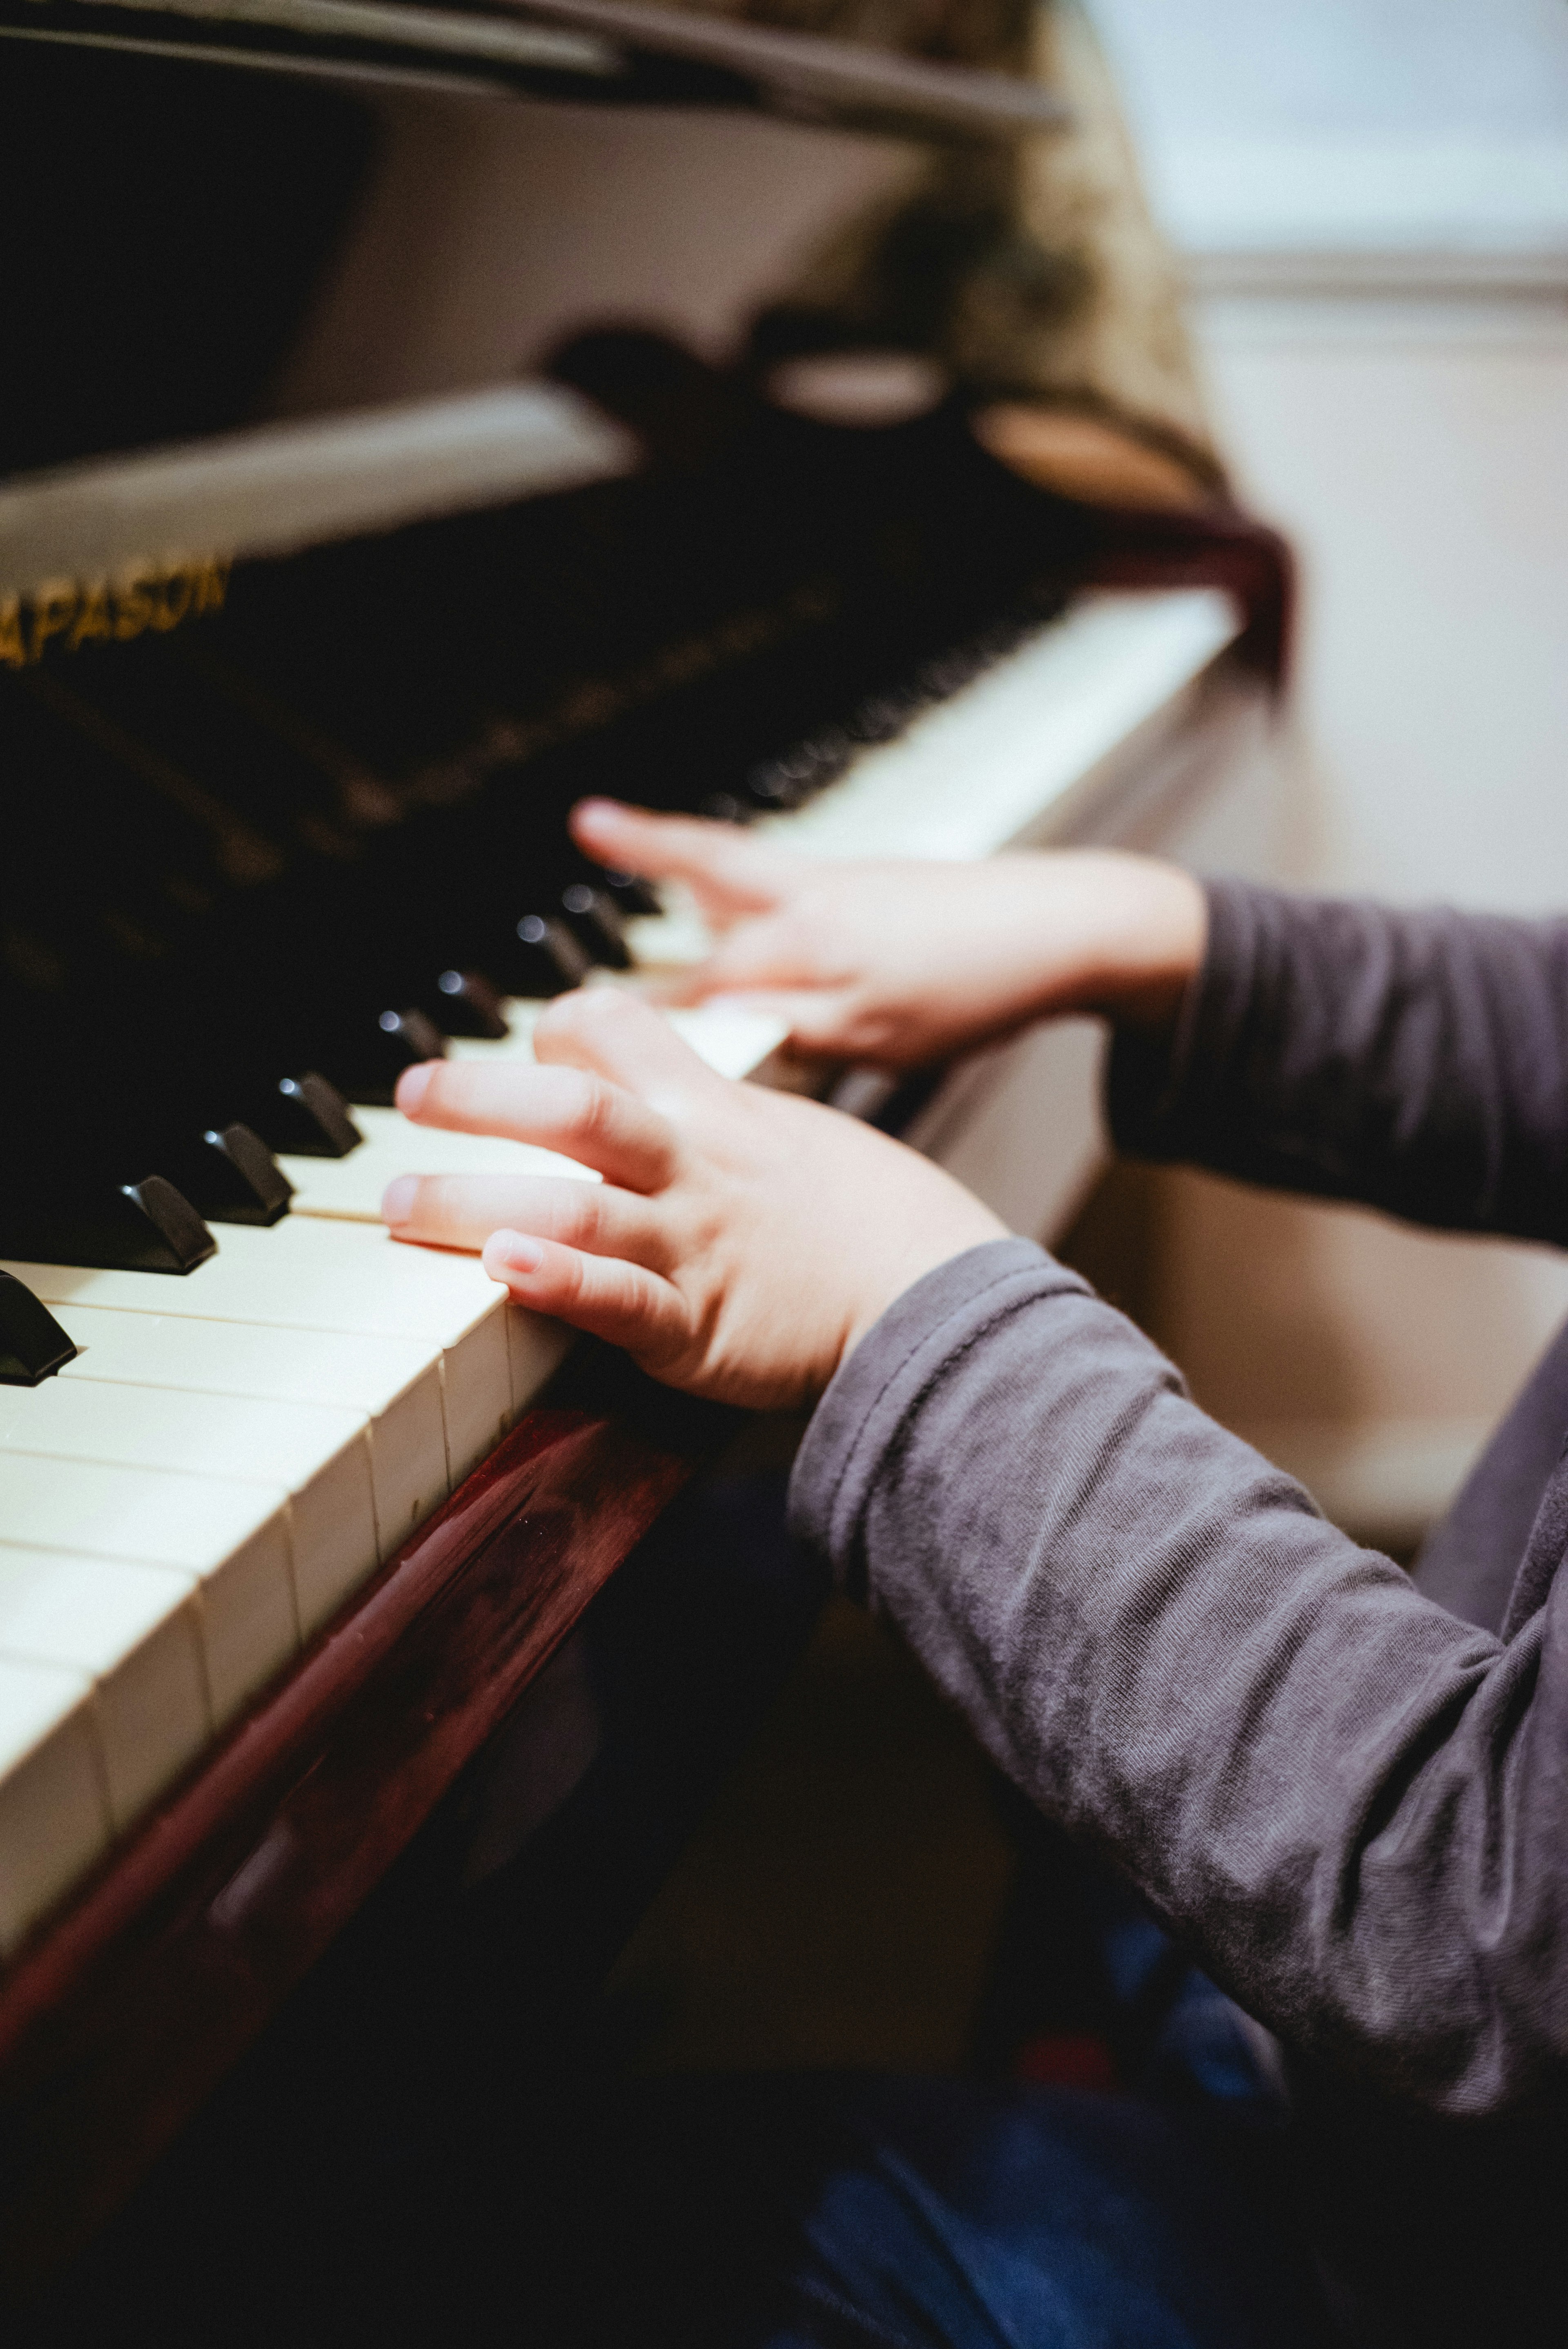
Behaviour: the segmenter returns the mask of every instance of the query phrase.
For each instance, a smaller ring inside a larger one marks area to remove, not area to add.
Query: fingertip
[[[545,1249],[538,1240],[512,1230],[501,1229],[491,1234],[486,1241],[480,1256],[483,1268],[492,1279],[506,1284],[515,1278],[525,1278],[536,1272],[543,1262]]]
[[[602,1026],[618,1017],[623,999],[630,999],[630,990],[615,985],[574,988],[549,1002],[533,1025],[532,1040],[536,1061],[547,1061],[552,1042],[562,1037],[595,1034]]]
[[[418,1178],[409,1174],[395,1178],[385,1189],[381,1203],[382,1220],[394,1231],[405,1226],[411,1221],[418,1192]]]
[[[428,1089],[438,1064],[434,1061],[418,1064],[405,1071],[399,1078],[395,1090],[395,1103],[401,1112],[411,1119],[417,1116]]]
[[[577,988],[553,999],[537,1019],[533,1031],[534,1056],[542,1062],[548,1061],[552,1044],[562,1039],[595,1039],[607,1030],[614,1032],[619,1023],[647,1013],[649,1008],[637,991],[629,987],[607,984]]]
[[[594,796],[579,801],[571,811],[569,826],[573,834],[590,836],[618,830],[635,812],[626,804],[607,797]]]

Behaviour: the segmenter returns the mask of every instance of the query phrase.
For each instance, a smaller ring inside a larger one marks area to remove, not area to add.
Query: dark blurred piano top
[[[7,157],[6,364],[0,373],[0,479],[26,469],[215,431],[259,413],[375,161],[381,129],[374,101],[387,89],[676,109],[774,112],[789,120],[928,138],[1006,139],[1061,120],[1050,94],[1026,82],[613,0],[540,0],[539,6],[407,6],[390,0],[252,0],[152,8],[118,0],[0,0],[0,150]]]
[[[317,78],[358,78],[612,104],[758,110],[810,122],[943,140],[1003,140],[1062,122],[1065,109],[1047,91],[997,72],[969,70],[800,33],[613,0],[5,0],[0,29],[19,39],[116,47],[294,71]]]

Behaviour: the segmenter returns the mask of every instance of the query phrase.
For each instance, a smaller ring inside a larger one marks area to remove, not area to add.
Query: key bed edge
[[[650,1414],[633,1391],[594,1400],[590,1369],[582,1402],[553,1398],[532,1409],[225,1738],[18,1955],[0,1985],[0,2168],[13,2173],[0,2212],[0,2303],[25,2296],[108,2217],[345,1925],[619,1565],[718,1442],[730,1415],[682,1411],[662,1394]]]

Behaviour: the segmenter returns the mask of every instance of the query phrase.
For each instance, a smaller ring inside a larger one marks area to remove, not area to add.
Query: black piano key
[[[79,1350],[39,1299],[15,1277],[0,1270],[0,1384],[35,1387],[76,1357]]]
[[[162,1152],[164,1162],[181,1192],[204,1220],[270,1227],[287,1213],[294,1191],[264,1142],[247,1125],[236,1122],[195,1135]]]
[[[565,921],[531,912],[516,922],[512,936],[500,952],[497,975],[515,995],[529,998],[552,998],[582,984],[592,968],[591,959]]]
[[[124,1030],[107,1021],[96,1036],[56,1021],[16,1039],[12,1057],[12,1079],[29,1105],[28,1156],[24,1165],[0,1175],[0,1189],[43,1186],[45,1168],[56,1171],[68,1193],[89,1169],[92,1184],[112,1188],[134,1181],[150,1165],[166,1178],[203,1220],[270,1226],[287,1212],[293,1188],[266,1145],[246,1123],[226,1117],[208,1122],[200,1112],[201,1093],[182,1050],[170,1050],[168,1034],[151,1028]]]
[[[0,1185],[0,1256],[24,1260],[184,1276],[213,1257],[218,1244],[201,1218],[170,1181],[153,1173],[128,1185],[83,1178],[74,1183],[43,1170],[32,1183],[9,1173]]]
[[[431,1019],[415,1007],[399,1010],[382,1010],[376,1022],[344,1042],[341,1083],[351,1101],[375,1106],[393,1103],[397,1079],[408,1067],[445,1056],[445,1038]]]
[[[608,892],[581,882],[570,884],[560,895],[562,916],[593,962],[607,968],[626,969],[631,962],[620,911]]]
[[[255,1094],[249,1121],[270,1150],[304,1156],[342,1158],[362,1144],[363,1136],[354,1123],[346,1099],[318,1072],[309,1071],[298,1076],[284,1077]]]
[[[429,1015],[444,1035],[500,1041],[511,1033],[501,1008],[501,998],[495,988],[480,972],[450,968],[438,972],[428,1005]]]
[[[614,870],[607,870],[602,874],[603,886],[613,895],[624,916],[657,915],[663,911],[659,898],[653,885],[643,876]]]

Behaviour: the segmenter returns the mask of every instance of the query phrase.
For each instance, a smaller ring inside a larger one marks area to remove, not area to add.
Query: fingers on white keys
[[[698,1003],[718,994],[761,988],[779,989],[810,987],[817,977],[811,946],[790,913],[750,919],[719,945],[713,953],[679,978],[661,986],[657,1000],[672,1003]]]
[[[691,888],[707,914],[721,918],[765,909],[777,902],[799,862],[792,854],[730,824],[687,817],[664,816],[601,798],[579,802],[569,821],[576,843],[601,863],[656,879],[679,879]]]
[[[505,1285],[517,1303],[626,1348],[642,1360],[652,1362],[678,1354],[688,1336],[686,1308],[677,1290],[656,1272],[624,1259],[592,1256],[551,1240],[512,1231],[498,1231],[486,1242],[482,1263],[492,1278]]]
[[[630,1094],[648,1098],[668,1093],[670,1087],[700,1089],[723,1082],[659,1012],[627,988],[608,987],[581,989],[557,999],[539,1020],[533,1031],[534,1052],[541,1064],[589,1071]]]
[[[761,988],[737,998],[749,1011],[779,1019],[789,1030],[789,1040],[800,1053],[832,1058],[853,1055],[879,1064],[888,1057],[883,1048],[888,1040],[874,1032],[865,1018],[858,994],[853,988]]]
[[[397,1239],[479,1252],[497,1229],[512,1228],[594,1255],[617,1256],[663,1270],[670,1260],[669,1241],[653,1207],[639,1195],[607,1185],[546,1177],[456,1175],[403,1175],[388,1185],[383,1200],[383,1217]]]
[[[672,1128],[659,1112],[585,1062],[583,1053],[541,1051],[540,1058],[564,1065],[500,1064],[462,1061],[425,1063],[404,1073],[396,1091],[397,1106],[413,1122],[452,1130],[497,1135],[546,1147],[587,1164],[611,1181],[649,1192],[667,1182],[674,1169],[676,1147]],[[638,1006],[659,1034],[680,1045],[665,1022]]]

